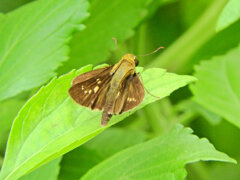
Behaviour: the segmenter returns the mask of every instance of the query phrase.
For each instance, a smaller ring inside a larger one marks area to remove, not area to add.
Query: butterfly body
[[[113,66],[108,67],[94,70],[83,74],[75,78],[72,83],[72,87],[68,90],[70,95],[77,103],[90,108],[93,110],[97,109],[103,111],[101,123],[104,127],[108,122],[113,114],[118,114],[130,110],[142,102],[145,94],[143,86],[139,78],[137,73],[136,75],[135,68],[138,63],[138,61],[134,55],[130,54],[126,54],[118,63]]]

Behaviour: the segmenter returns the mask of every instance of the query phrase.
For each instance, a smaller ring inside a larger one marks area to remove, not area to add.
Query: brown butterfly
[[[132,54],[125,54],[122,58],[118,63],[112,66],[96,69],[78,76],[72,81],[72,85],[68,92],[74,101],[79,104],[87,107],[93,110],[103,110],[101,122],[101,126],[106,126],[112,115],[120,114],[124,112],[128,111],[139,105],[142,101],[145,95],[144,87],[142,83],[139,78],[140,74],[135,72],[135,68],[138,64],[138,60],[136,56]]]

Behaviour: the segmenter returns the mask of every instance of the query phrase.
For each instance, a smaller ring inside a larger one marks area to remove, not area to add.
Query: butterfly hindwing
[[[127,97],[125,99],[125,103],[121,112],[122,113],[126,111],[128,111],[139,105],[143,100],[145,95],[144,87],[142,83],[139,78],[140,74],[140,73],[133,75],[129,84],[128,93]]]
[[[94,110],[95,109],[102,110],[103,107],[105,102],[107,90],[108,90],[112,76],[110,73],[112,66],[108,67],[94,70],[80,75],[73,80],[72,86],[69,90],[69,93],[73,100],[79,104],[90,108]]]
[[[128,90],[131,79],[131,76],[127,77],[125,81],[120,85],[119,90],[117,93],[117,97],[109,113],[114,114],[119,114],[123,108],[124,104],[125,104],[125,100],[128,94]]]
[[[140,74],[133,74],[135,75],[131,75],[124,81],[123,85],[119,88],[118,96],[115,102],[114,103],[113,107],[110,112],[112,114],[120,114],[124,112],[128,111],[139,105],[142,101],[145,95],[145,93],[143,85],[139,78]]]

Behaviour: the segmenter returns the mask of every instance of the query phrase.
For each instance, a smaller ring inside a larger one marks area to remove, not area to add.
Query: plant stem
[[[218,17],[228,0],[215,0],[208,8],[204,13],[190,29],[184,34],[172,45],[154,60],[150,65],[151,66],[160,66],[160,67],[168,69],[169,71],[178,72],[182,73],[186,71],[184,68],[195,52],[206,42],[215,34],[215,29]]]

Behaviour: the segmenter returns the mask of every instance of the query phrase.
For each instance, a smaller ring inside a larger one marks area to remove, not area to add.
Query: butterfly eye
[[[135,58],[134,60],[135,64],[135,66],[138,66],[139,62],[138,59]]]

